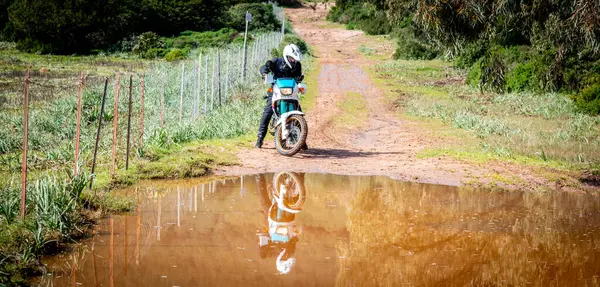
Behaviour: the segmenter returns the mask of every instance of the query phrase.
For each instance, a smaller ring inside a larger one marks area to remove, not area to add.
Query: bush
[[[280,29],[281,24],[275,17],[272,6],[268,4],[252,3],[245,3],[241,4],[238,4],[230,8],[228,12],[229,21],[228,26],[236,29],[239,31],[245,31],[245,14],[247,10],[253,17],[249,24],[248,29],[253,30],[274,31]]]
[[[386,16],[385,12],[381,11],[377,11],[374,16],[363,20],[359,22],[357,26],[366,33],[370,35],[381,35],[390,33],[392,29]]]
[[[150,59],[162,56],[161,54],[165,54],[162,50],[165,46],[164,42],[156,33],[152,32],[145,32],[140,35],[136,38],[134,47],[132,49],[132,53],[139,55],[143,58]]]
[[[278,49],[273,49],[270,54],[274,57],[282,57],[284,47],[288,45],[289,44],[293,44],[297,45],[300,50],[303,54],[304,55],[310,55],[310,50],[309,52],[308,46],[306,42],[300,38],[294,35],[286,34]]]
[[[504,92],[506,85],[505,75],[506,71],[506,66],[502,59],[501,54],[498,50],[492,50],[484,57],[480,63],[480,67],[481,75],[480,79],[479,84],[482,90],[487,90],[502,93],[500,92]]]
[[[481,77],[481,65],[482,59],[480,59],[473,63],[469,69],[467,76],[466,83],[473,87],[478,87]]]
[[[574,96],[575,103],[580,110],[593,115],[597,115],[600,114],[600,83],[591,86],[584,89]]]
[[[474,63],[478,61],[482,57],[486,54],[487,48],[490,44],[483,40],[477,40],[479,41],[472,42],[466,45],[459,53],[454,60],[454,64],[456,67],[464,69],[472,67]]]
[[[409,28],[404,28],[399,31],[398,36],[398,44],[395,52],[393,56],[395,60],[396,59],[417,60],[429,60],[434,59],[438,55],[436,50],[432,47],[428,45],[414,36],[414,32]]]
[[[329,12],[326,18],[326,20],[333,22],[340,22],[340,18],[343,14],[343,10],[338,6],[334,6]]]
[[[170,62],[171,61],[179,60],[187,58],[186,57],[186,53],[183,51],[179,49],[173,49],[165,55],[165,60]]]
[[[527,61],[529,62],[519,64],[514,68],[507,73],[506,78],[506,88],[507,92],[516,92],[534,89],[535,85],[534,76],[534,61]]]
[[[193,49],[201,47],[214,47],[233,42],[237,38],[243,38],[239,32],[230,28],[224,28],[217,31],[197,32],[189,31],[185,31],[175,38],[168,38],[164,40],[166,48]]]

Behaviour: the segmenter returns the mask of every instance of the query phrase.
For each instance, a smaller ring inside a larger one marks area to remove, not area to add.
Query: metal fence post
[[[91,173],[94,174],[95,172],[96,161],[97,157],[97,153],[99,144],[102,121],[103,120],[105,104],[107,92],[108,78],[105,78],[105,83],[103,95],[102,99],[101,108],[99,119],[98,130],[97,128],[96,138],[93,157]],[[91,190],[93,183],[93,179],[95,178],[91,178],[89,187]]]
[[[180,124],[182,120],[183,99],[184,89],[184,84],[185,68],[185,64],[186,63],[182,62],[181,77],[180,97],[179,116],[179,120]]]
[[[217,51],[217,88],[219,104],[219,108],[222,104],[221,93],[221,68],[220,51],[218,48]]]

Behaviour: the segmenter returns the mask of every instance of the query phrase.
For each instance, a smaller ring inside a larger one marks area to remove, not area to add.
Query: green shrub
[[[304,55],[310,55],[310,51],[309,51],[307,43],[296,35],[286,34],[278,49],[273,49],[270,54],[274,57],[282,57],[284,47],[289,44],[293,44],[297,45],[300,50],[303,54]]]
[[[596,115],[600,114],[600,83],[593,85],[584,89],[574,96],[575,103],[579,109],[589,114]]]
[[[193,49],[203,47],[214,47],[233,42],[237,38],[243,38],[239,32],[231,28],[224,28],[217,31],[196,32],[190,31],[184,31],[177,37],[164,39],[165,45],[166,48]]]
[[[229,20],[227,25],[236,29],[239,31],[245,31],[245,14],[247,10],[253,17],[249,24],[248,29],[253,30],[274,31],[280,29],[281,24],[275,17],[272,6],[268,4],[254,3],[242,3],[231,7],[228,11]]]
[[[350,30],[354,30],[356,27],[356,23],[352,21],[350,21],[345,25],[346,29]]]
[[[528,90],[532,90],[535,88],[534,73],[534,61],[527,61],[529,62],[519,64],[514,68],[507,73],[506,78],[506,88],[507,92],[515,92]]]
[[[343,14],[343,9],[342,9],[338,6],[334,6],[329,12],[326,18],[328,21],[335,22],[339,22],[340,20],[340,18]]]
[[[428,45],[414,36],[414,32],[409,28],[403,28],[398,33],[398,44],[395,52],[393,56],[395,60],[396,59],[419,60],[429,60],[434,59],[437,55],[437,51],[432,47]]]
[[[471,66],[468,71],[466,82],[468,84],[473,87],[478,87],[481,77],[481,65],[482,59],[480,59],[471,65]]]
[[[164,42],[155,32],[145,32],[138,36],[135,40],[135,44],[132,49],[132,53],[139,55],[143,58],[150,59],[162,56],[161,53],[164,53],[161,51],[165,46]]]
[[[473,64],[486,54],[487,48],[490,44],[485,41],[480,40],[469,43],[465,46],[454,59],[454,65],[459,68],[465,69],[473,66]]]
[[[171,61],[179,60],[187,58],[186,57],[187,52],[186,54],[185,52],[179,49],[173,49],[165,55],[165,60],[170,62]]]
[[[374,16],[360,21],[358,22],[357,26],[366,33],[370,35],[381,35],[390,33],[392,29],[386,16],[385,12],[381,11],[377,11]]]
[[[506,66],[502,59],[502,55],[498,50],[494,49],[489,51],[485,57],[483,57],[480,63],[481,76],[480,78],[479,85],[482,90],[487,90],[500,93],[504,92],[506,85],[505,75],[506,71]]]

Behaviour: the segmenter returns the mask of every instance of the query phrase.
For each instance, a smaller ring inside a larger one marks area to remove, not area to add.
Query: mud
[[[315,174],[294,174],[292,182],[303,198],[290,224],[297,232],[288,242],[278,242],[265,231],[271,217],[274,179],[286,174],[246,176],[220,181],[199,181],[147,182],[125,192],[138,195],[138,210],[129,214],[111,217],[101,224],[95,237],[75,248],[73,252],[47,260],[51,273],[41,279],[40,286],[360,286],[483,286],[598,286],[600,277],[600,197],[560,192],[544,195],[520,192],[491,192],[462,188],[395,181],[386,177],[358,177]]]

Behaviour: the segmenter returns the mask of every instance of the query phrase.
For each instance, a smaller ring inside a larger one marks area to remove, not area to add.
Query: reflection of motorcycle
[[[283,274],[289,273],[295,262],[295,250],[301,230],[295,223],[295,217],[302,209],[306,196],[306,192],[304,186],[304,178],[303,174],[283,172],[276,175],[273,180],[273,184],[272,188],[267,188],[263,174],[257,177],[257,182],[258,190],[263,206],[263,212],[265,213],[267,226],[264,232],[258,233],[260,254],[262,258],[274,255],[277,255],[276,267],[279,272]]]

